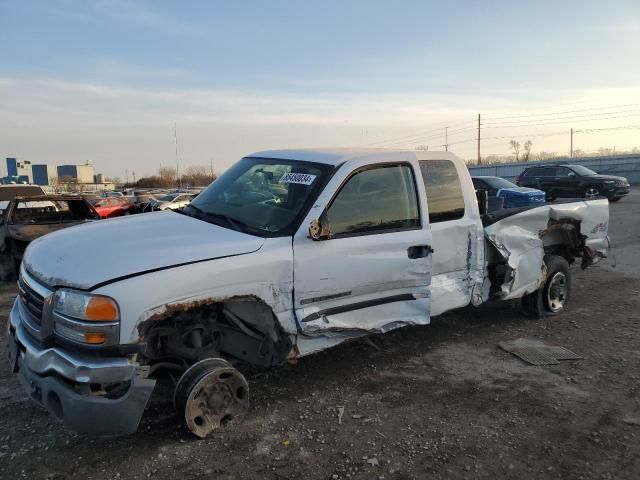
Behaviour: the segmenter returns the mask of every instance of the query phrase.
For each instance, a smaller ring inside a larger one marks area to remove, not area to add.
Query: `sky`
[[[177,165],[173,130],[176,125],[180,169],[190,165],[212,165],[219,172],[249,152],[273,148],[374,146],[378,147],[443,149],[447,125],[449,149],[464,158],[476,157],[477,114],[481,114],[482,154],[509,154],[509,140],[533,141],[533,151],[568,153],[571,127],[575,129],[574,147],[589,151],[602,147],[624,149],[640,145],[640,1],[458,1],[250,1],[0,0],[0,157],[16,157],[36,163],[94,163],[97,170],[121,179],[135,171],[137,177],[154,173],[162,165]]]

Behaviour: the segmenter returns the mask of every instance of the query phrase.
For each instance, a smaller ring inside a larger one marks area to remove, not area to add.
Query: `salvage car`
[[[103,219],[116,217],[136,213],[136,206],[123,197],[109,197],[105,198],[97,198],[92,203],[94,208],[100,216]]]
[[[150,201],[143,206],[142,211],[147,212],[147,211],[168,210],[176,210],[187,206],[196,195],[189,193],[169,193],[171,194],[166,194],[154,199],[150,199]]]
[[[517,185],[527,187],[535,188],[545,191],[549,199],[560,198],[584,198],[591,199],[605,196],[611,202],[616,202],[630,193],[630,184],[625,177],[600,174],[582,165],[542,165],[527,168],[516,179]]]
[[[607,199],[561,203],[487,213],[477,198],[465,161],[447,152],[365,150],[285,150],[254,153],[232,166],[182,211],[164,211],[94,223],[50,234],[27,247],[20,270],[20,293],[9,315],[8,351],[12,367],[28,395],[73,430],[87,434],[123,434],[135,431],[157,382],[173,380],[175,409],[193,433],[201,438],[242,418],[249,406],[249,386],[242,372],[247,368],[271,368],[366,335],[430,324],[431,318],[457,308],[519,298],[525,313],[537,317],[562,313],[571,294],[571,268],[577,260],[584,269],[607,254],[609,210]]]
[[[0,279],[4,281],[17,279],[20,262],[27,245],[42,236],[58,230],[80,224],[100,218],[94,208],[84,198],[74,195],[38,195],[40,196],[17,197],[10,201],[0,223]]]
[[[0,215],[3,214],[10,202],[12,200],[17,196],[23,196],[44,195],[46,194],[42,187],[37,185],[9,184],[5,185],[0,185]]]
[[[525,206],[538,206],[545,203],[545,193],[541,190],[519,186],[503,178],[494,176],[472,176],[473,184],[476,190],[485,190],[491,198],[492,197],[501,199],[503,208],[515,208]]]

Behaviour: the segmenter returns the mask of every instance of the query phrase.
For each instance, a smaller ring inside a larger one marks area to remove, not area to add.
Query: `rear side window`
[[[528,169],[524,172],[522,176],[524,177],[528,177],[541,176],[541,168],[535,167],[537,168],[532,168]]]
[[[522,175],[528,177],[556,177],[556,167],[536,167],[528,170]]]
[[[343,186],[327,210],[327,218],[332,237],[336,237],[417,229],[421,226],[416,188],[411,168],[407,165],[390,165],[363,170],[353,175]]]
[[[453,162],[449,160],[428,160],[419,162],[424,183],[426,190],[430,223],[434,223],[458,219],[464,217],[465,206],[462,188],[457,171]]]

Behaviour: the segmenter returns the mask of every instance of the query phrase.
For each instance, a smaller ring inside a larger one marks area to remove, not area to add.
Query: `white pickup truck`
[[[173,381],[176,409],[193,433],[201,437],[242,416],[248,407],[249,389],[241,370],[248,366],[269,368],[368,334],[385,332],[404,326],[429,324],[431,317],[471,304],[521,298],[524,312],[536,316],[556,314],[564,309],[571,287],[570,265],[578,258],[583,268],[606,255],[609,202],[605,199],[559,203],[486,213],[463,161],[450,153],[367,150],[286,150],[254,153],[240,160],[181,212],[167,211],[101,221],[56,232],[32,242],[20,267],[19,295],[10,313],[8,338],[11,366],[29,395],[76,432],[113,435],[134,432],[157,381]]]

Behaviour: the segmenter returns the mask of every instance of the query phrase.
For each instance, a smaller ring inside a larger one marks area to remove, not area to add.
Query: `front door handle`
[[[409,259],[414,259],[423,258],[427,257],[434,252],[434,251],[430,245],[418,245],[416,246],[412,246],[408,248],[407,253]]]

